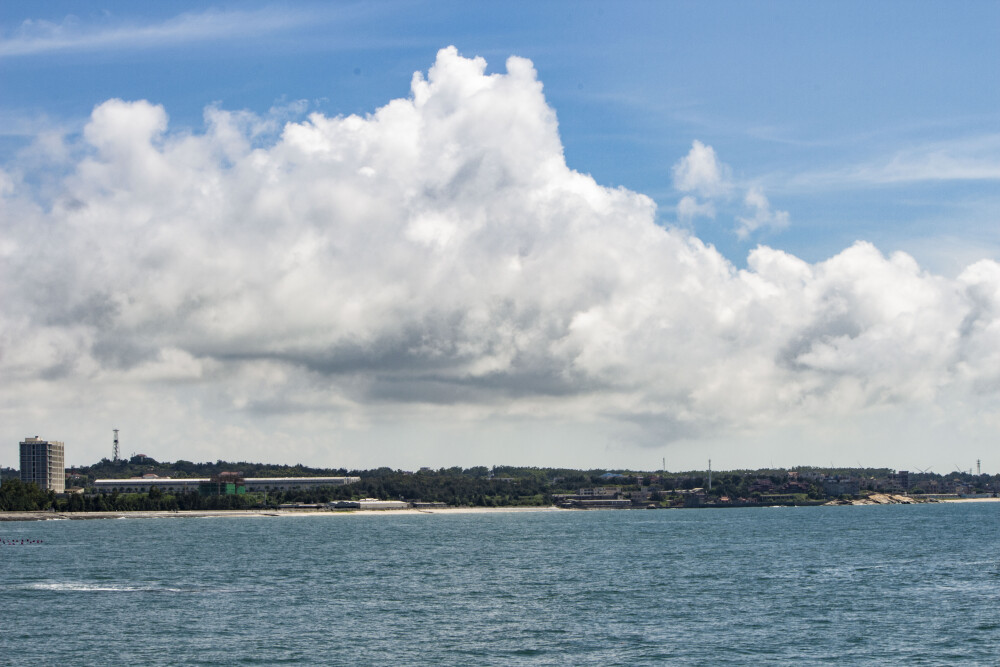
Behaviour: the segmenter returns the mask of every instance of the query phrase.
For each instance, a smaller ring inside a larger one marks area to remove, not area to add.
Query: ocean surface
[[[8,522],[0,526],[0,664],[149,665],[315,664],[320,665],[753,665],[814,664],[1000,665],[1000,502],[895,506],[547,512],[301,517],[267,517]]]

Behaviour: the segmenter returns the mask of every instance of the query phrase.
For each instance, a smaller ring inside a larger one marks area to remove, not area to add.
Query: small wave
[[[186,592],[185,589],[164,586],[148,585],[107,584],[99,583],[75,582],[44,582],[26,585],[27,590],[35,590],[65,592],[114,592],[118,593],[149,592],[179,593]]]

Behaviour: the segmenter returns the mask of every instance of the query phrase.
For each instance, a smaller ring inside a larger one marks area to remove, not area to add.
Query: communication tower
[[[977,476],[980,475],[981,475],[981,460],[979,459],[977,459]]]
[[[712,486],[712,478],[711,459],[709,459],[708,462],[708,490],[710,493]]]
[[[113,456],[112,461],[116,463],[119,459],[119,436],[118,438],[119,429],[113,429],[114,436],[113,443]]]

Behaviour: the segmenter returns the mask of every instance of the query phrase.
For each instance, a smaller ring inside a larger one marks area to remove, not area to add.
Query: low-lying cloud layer
[[[905,253],[886,255],[862,241],[814,265],[771,247],[757,246],[742,271],[686,230],[657,226],[653,201],[630,190],[607,188],[566,165],[555,117],[529,60],[509,58],[506,73],[487,75],[483,59],[465,59],[452,48],[442,50],[426,76],[414,74],[410,98],[393,100],[368,117],[312,115],[268,138],[265,121],[247,113],[208,108],[204,133],[170,132],[166,110],[147,101],[108,100],[94,110],[79,147],[41,141],[30,159],[0,171],[0,290],[0,371],[7,441],[60,410],[94,401],[164,420],[185,414],[200,429],[241,422],[240,443],[295,439],[266,420],[292,414],[303,433],[335,427],[361,431],[382,420],[404,424],[418,411],[448,420],[547,419],[630,424],[637,443],[775,428],[792,421],[840,420],[887,406],[934,407],[944,396],[994,395],[1000,385],[1000,264],[981,260],[953,279],[927,274]],[[738,233],[788,223],[759,190],[735,187],[711,148],[697,142],[671,175],[681,194],[680,216],[714,215],[713,197],[735,197],[747,206]],[[182,427],[163,422],[163,433]]]

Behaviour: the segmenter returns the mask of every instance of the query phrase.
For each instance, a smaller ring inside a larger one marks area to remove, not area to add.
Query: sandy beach
[[[294,517],[301,518],[358,516],[363,515],[386,515],[399,516],[403,515],[497,513],[515,513],[565,511],[553,506],[540,507],[467,507],[420,509],[370,510],[286,509],[174,511],[90,512],[48,512],[44,511],[16,512],[0,512],[0,521],[86,520],[105,519],[218,518],[249,517]]]
[[[989,502],[1000,502],[1000,498],[996,497],[988,497],[984,498],[950,498],[938,499],[938,502],[957,503],[966,503]]]

